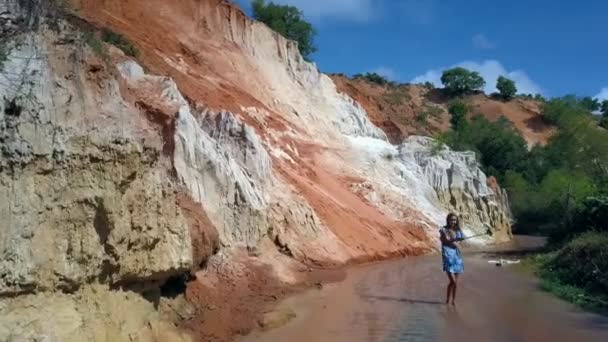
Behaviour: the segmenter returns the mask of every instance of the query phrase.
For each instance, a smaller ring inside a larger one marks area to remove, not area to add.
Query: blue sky
[[[375,71],[401,82],[433,81],[438,84],[441,71],[449,67],[460,65],[480,72],[488,84],[485,91],[493,91],[497,75],[505,75],[515,80],[522,93],[539,93],[553,97],[572,93],[582,96],[588,95],[608,99],[608,1],[596,0],[561,1],[551,0],[512,0],[508,1],[454,0],[273,0],[277,3],[297,5],[318,30],[316,41],[319,50],[312,58],[323,72],[340,72],[348,74]],[[237,0],[248,12],[250,0]]]

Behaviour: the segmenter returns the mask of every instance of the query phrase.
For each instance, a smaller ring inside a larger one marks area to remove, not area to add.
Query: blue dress
[[[442,243],[442,251],[443,271],[450,273],[462,273],[464,270],[464,266],[460,251],[457,247],[453,247]],[[464,238],[463,232],[459,230],[455,233],[457,238]],[[440,233],[448,235],[445,227],[440,229]]]

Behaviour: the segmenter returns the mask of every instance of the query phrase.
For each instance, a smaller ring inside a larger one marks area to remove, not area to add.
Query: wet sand
[[[516,265],[498,267],[487,262],[493,257],[478,252],[465,255],[465,272],[460,279],[456,307],[444,305],[447,278],[441,270],[440,256],[417,257],[375,264],[351,269],[345,281],[309,291],[287,299],[276,308],[274,315],[278,317],[285,313],[295,317],[288,323],[278,328],[264,332],[255,332],[237,340],[242,342],[279,341],[448,341],[460,340],[487,341],[608,341],[608,317],[585,312],[538,289],[538,280],[531,275],[516,270]]]

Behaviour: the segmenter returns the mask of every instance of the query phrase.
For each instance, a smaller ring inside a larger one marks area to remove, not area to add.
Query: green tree
[[[435,85],[431,82],[428,81],[424,82],[423,86],[429,90],[431,90],[435,89]]]
[[[580,121],[579,119],[587,115],[588,111],[579,105],[579,101],[573,95],[569,95],[558,98],[555,98],[548,101],[544,104],[542,109],[544,117],[554,124],[561,128],[565,128],[573,123],[573,121]]]
[[[600,110],[601,106],[601,105],[598,100],[598,99],[587,96],[579,100],[579,105],[585,109],[592,112],[599,110]]]
[[[608,100],[603,100],[601,104],[601,108],[600,110],[603,116],[607,117],[608,115]]]
[[[594,182],[583,174],[574,173],[561,169],[557,170],[551,170],[544,178],[540,185],[539,194],[548,201],[550,200],[558,200],[563,203],[563,206],[567,206],[567,202],[575,203],[581,201],[594,193],[595,189]]]
[[[453,129],[458,130],[466,124],[466,117],[468,112],[468,108],[466,104],[461,101],[458,100],[451,102],[448,108],[448,112],[452,115],[450,121]]]
[[[314,45],[314,38],[316,32],[312,25],[303,19],[302,12],[297,8],[293,6],[283,5],[278,5],[272,2],[266,3],[266,0],[255,0],[252,2],[253,16],[255,19],[264,23],[273,30],[279,33],[289,39],[296,41],[300,52],[305,59],[309,60],[311,54],[317,51]]]
[[[455,150],[471,150],[476,152],[483,170],[487,174],[497,176],[501,183],[504,178],[505,172],[509,170],[523,170],[528,153],[526,142],[506,119],[491,122],[481,115],[474,115],[468,123],[462,116],[468,109],[458,100],[449,105],[452,115],[452,120],[457,120],[454,130],[447,133],[445,139],[446,143]]]
[[[603,115],[600,119],[599,124],[599,126],[605,129],[608,129],[608,117],[607,115]]]
[[[528,152],[526,143],[519,133],[504,122],[489,122],[485,117],[478,115],[473,118],[467,128],[468,133],[477,150],[481,153],[480,160],[485,170],[489,173],[498,177],[499,181],[502,181],[504,173],[508,170],[517,170],[522,169],[522,163],[525,159]]]
[[[600,105],[600,109],[599,109],[602,115],[599,122],[599,126],[603,128],[608,129],[608,100],[603,100]]]
[[[496,88],[498,89],[501,95],[504,99],[510,99],[517,93],[517,89],[514,81],[511,80],[503,76],[499,76],[497,80]],[[533,96],[529,95],[530,99]]]
[[[510,199],[513,201],[512,210],[517,213],[524,210],[529,207],[529,204],[525,202],[530,199],[530,194],[532,191],[532,187],[522,174],[511,170],[507,170],[505,174],[505,180],[503,186],[509,191]]]
[[[482,88],[485,84],[484,79],[477,72],[471,71],[461,67],[456,67],[445,71],[444,71],[441,77],[441,80],[447,92],[451,95],[463,95]]]
[[[552,242],[558,242],[570,236],[577,229],[573,227],[575,214],[583,201],[588,197],[595,193],[597,188],[594,180],[583,173],[561,169],[557,170],[551,170],[540,183],[537,191],[539,196],[544,199],[543,206],[537,209],[545,212],[545,226],[544,233],[547,234]]]

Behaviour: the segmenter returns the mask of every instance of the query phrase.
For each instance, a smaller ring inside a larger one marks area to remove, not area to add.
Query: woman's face
[[[449,219],[449,225],[450,227],[454,227],[456,226],[458,222],[458,218],[455,216],[451,216]]]

